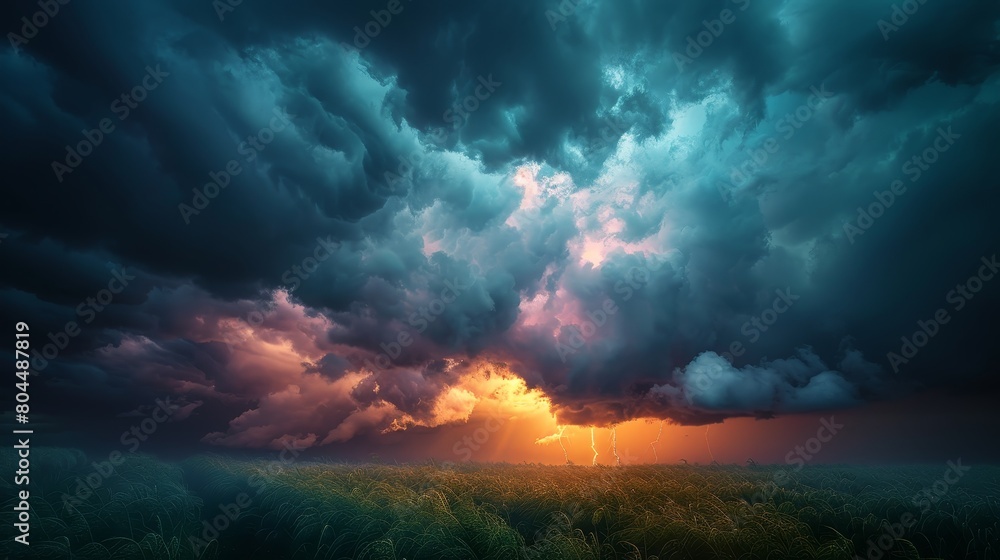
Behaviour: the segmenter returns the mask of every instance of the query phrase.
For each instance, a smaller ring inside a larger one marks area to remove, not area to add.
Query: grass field
[[[353,465],[302,462],[277,469],[277,462],[251,462],[200,456],[173,465],[147,456],[130,456],[110,473],[100,460],[72,450],[32,449],[30,548],[5,537],[0,555],[16,558],[59,559],[398,559],[418,560],[513,559],[813,559],[888,558],[1000,559],[1000,467],[975,466],[958,476],[947,465],[887,468],[809,466],[796,473],[774,467],[660,465],[617,467],[515,465]],[[4,477],[3,527],[12,527],[16,505],[10,480]],[[2,451],[3,472],[15,471],[13,453]]]

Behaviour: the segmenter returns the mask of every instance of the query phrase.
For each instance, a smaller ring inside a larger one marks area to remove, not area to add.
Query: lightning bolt
[[[559,444],[563,451],[565,460],[567,464],[569,463],[568,454],[565,446],[563,443],[563,435],[565,431],[566,427],[564,426],[559,426],[558,436],[558,440]]]
[[[592,461],[592,465],[595,466],[597,465],[597,458],[599,454],[596,448],[594,432],[595,432],[595,429],[592,425],[591,430],[591,449],[593,450],[594,454]]]
[[[614,456],[616,460],[616,466],[621,466],[621,461],[617,451],[616,433],[616,429],[613,424],[611,427],[611,437],[612,451]]]
[[[657,435],[655,440],[650,443],[651,448],[654,454],[654,463],[658,463],[658,458],[655,446],[659,441],[662,433],[662,425],[663,421],[661,419],[659,422],[659,427]]]

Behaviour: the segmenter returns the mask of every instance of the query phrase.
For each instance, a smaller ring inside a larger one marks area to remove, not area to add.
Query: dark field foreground
[[[245,462],[205,456],[171,465],[146,456],[131,456],[112,470],[77,451],[32,449],[29,547],[12,541],[15,501],[10,479],[4,476],[2,521],[5,531],[0,557],[49,559],[404,559],[412,560],[525,559],[814,559],[889,558],[1000,559],[1000,468],[977,465],[892,468],[808,467],[796,473],[775,467],[700,466],[654,466],[604,467],[515,465],[403,466],[300,463],[279,468],[276,462]],[[4,473],[16,471],[13,455],[5,449],[2,456]]]

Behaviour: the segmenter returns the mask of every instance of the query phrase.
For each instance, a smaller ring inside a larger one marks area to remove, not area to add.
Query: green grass
[[[73,493],[78,479],[95,471],[79,450],[32,449],[31,485],[32,523],[30,550],[6,538],[0,556],[45,559],[349,559],[465,560],[474,559],[849,559],[865,555],[868,539],[878,540],[886,525],[910,511],[917,519],[882,559],[1000,559],[1000,467],[975,466],[925,513],[910,498],[942,477],[944,466],[892,468],[806,467],[779,487],[773,482],[777,467],[699,466],[655,466],[605,467],[520,465],[401,466],[300,463],[269,473],[270,463],[201,456],[171,465],[146,456],[130,456],[91,496],[67,511],[61,496]],[[240,493],[246,494],[239,516],[196,554],[190,539],[202,537],[205,522],[221,514],[220,506],[235,504]],[[5,527],[12,527],[14,501],[8,498],[0,516]],[[14,470],[14,456],[6,450],[0,456],[6,473]],[[5,497],[13,497],[14,489],[6,476],[2,483]]]

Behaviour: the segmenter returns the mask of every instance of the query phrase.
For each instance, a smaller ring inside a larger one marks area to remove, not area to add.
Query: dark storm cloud
[[[1000,118],[995,3],[929,1],[886,39],[876,22],[891,17],[891,2],[719,1],[683,4],[587,2],[554,26],[546,14],[556,3],[409,3],[359,49],[351,44],[384,5],[237,6],[218,15],[210,2],[154,2],[106,9],[71,2],[23,44],[0,50],[4,81],[0,102],[8,126],[0,142],[10,186],[2,215],[5,273],[0,283],[2,305],[42,333],[59,331],[122,266],[138,277],[45,370],[52,396],[67,401],[67,414],[88,408],[70,398],[75,391],[128,411],[164,392],[183,395],[209,444],[270,447],[285,434],[311,446],[385,429],[391,422],[435,426],[436,399],[451,398],[460,418],[464,398],[447,393],[460,377],[442,358],[500,360],[550,396],[562,421],[603,425],[642,415],[692,423],[852,406],[920,386],[962,388],[987,372],[998,292],[990,285],[896,378],[883,357],[946,301],[946,294],[1000,247],[993,217],[998,209],[992,147]],[[907,187],[862,234],[844,227],[883,195],[897,179]],[[16,33],[39,6],[19,1],[0,7],[0,21]],[[941,130],[951,130],[949,148],[918,174],[905,162],[940,143]],[[90,136],[97,145],[69,171],[52,170]],[[708,29],[721,30],[692,57],[687,40]],[[590,336],[578,332],[599,310],[606,317]],[[324,239],[337,247],[310,263]],[[142,85],[143,100],[122,105]],[[104,118],[115,128],[95,137]],[[466,286],[444,299],[449,283]]]

